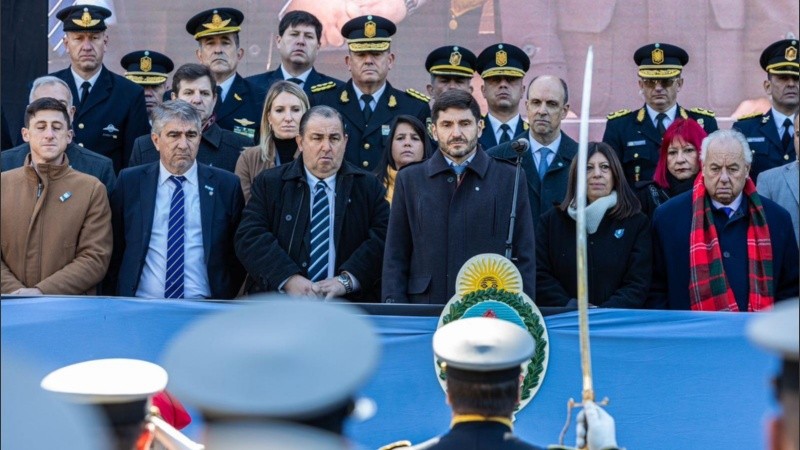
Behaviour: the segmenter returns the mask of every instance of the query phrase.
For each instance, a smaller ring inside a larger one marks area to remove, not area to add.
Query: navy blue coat
[[[384,258],[382,300],[388,303],[416,303],[445,304],[455,293],[456,277],[462,266],[470,258],[483,252],[504,255],[509,228],[515,177],[515,167],[503,161],[494,159],[479,149],[468,167],[459,186],[451,168],[439,150],[428,160],[402,168],[396,178]],[[512,257],[522,276],[524,293],[534,299],[536,287],[535,249],[534,228],[527,195],[525,174],[521,173],[516,209]]]
[[[485,115],[481,118],[484,124],[484,128],[480,137],[479,140],[480,145],[485,149],[490,149],[499,145],[494,132],[489,121],[488,117]],[[521,116],[520,117],[516,129],[511,131],[512,139],[519,139],[521,134],[527,134],[529,128],[529,124],[523,120]],[[516,138],[512,137],[516,135]]]
[[[146,109],[143,89],[138,85],[123,77],[113,73],[103,66],[98,79],[90,91],[88,98],[82,107],[78,105],[73,121],[74,143],[110,158],[113,162],[115,172],[118,173],[128,163],[135,138],[150,132],[150,126]],[[68,84],[77,105],[79,96],[78,89],[69,67],[50,75],[58,77]]]
[[[789,149],[784,151],[771,108],[766,114],[742,118],[731,126],[745,135],[752,151],[753,159],[750,171],[750,178],[755,182],[759,174],[766,170],[786,164],[796,159],[794,144],[794,139],[790,139]]]
[[[13,145],[13,140],[4,112],[0,112],[0,150],[5,150],[11,148]]]
[[[255,178],[251,190],[251,197],[244,211],[242,222],[236,235],[236,252],[255,284],[253,291],[277,291],[281,283],[297,273],[308,278],[308,267],[311,248],[310,241],[310,194],[302,157],[291,162],[264,171]],[[344,162],[337,173],[333,224],[336,259],[334,273],[349,272],[359,281],[362,290],[347,296],[350,300],[376,301],[380,291],[380,277],[389,211],[383,186],[375,176]]]
[[[265,97],[273,83],[277,81],[284,80],[280,67],[274,70],[251,76],[246,78],[246,80],[256,86],[262,94],[262,97]],[[311,88],[324,83],[333,82],[338,90],[345,82],[318,72],[313,67],[307,79],[303,84],[303,89],[310,100],[312,93]]]
[[[77,171],[96,177],[105,185],[109,195],[113,190],[116,179],[116,177],[111,159],[72,143],[69,143],[65,152],[69,162],[70,167]],[[18,146],[0,153],[0,170],[5,171],[17,168],[23,166],[26,157],[30,152],[30,143],[24,143]]]
[[[560,144],[550,165],[545,173],[544,182],[540,181],[538,171],[530,148],[523,154],[521,165],[526,174],[532,215],[534,224],[537,224],[540,216],[550,210],[554,204],[560,204],[566,196],[570,165],[578,150],[578,144],[562,131]],[[493,157],[505,160],[515,164],[517,155],[508,142],[490,149],[486,152]],[[529,133],[526,132],[513,138],[513,141],[520,139],[529,139]]]
[[[541,448],[528,443],[515,436],[510,428],[499,422],[486,421],[484,422],[467,422],[456,424],[444,435],[413,447],[417,450],[483,450],[487,449],[498,450],[544,450]]]
[[[387,145],[389,130],[389,124],[394,117],[401,114],[408,114],[416,117],[424,124],[430,116],[430,109],[428,103],[417,96],[395,89],[387,82],[386,87],[368,123],[364,123],[364,117],[354,90],[352,79],[344,85],[335,89],[329,89],[315,94],[311,100],[313,105],[327,105],[337,110],[342,114],[348,139],[346,150],[346,160],[364,170],[373,171],[377,169]]]
[[[105,284],[108,295],[135,296],[147,255],[153,222],[159,171],[159,162],[130,168],[122,171],[111,198],[112,220],[114,235],[114,248],[111,265]],[[213,299],[229,299],[235,297],[243,282],[245,273],[234,253],[233,238],[241,218],[244,201],[239,179],[235,174],[198,163],[198,185],[211,187],[200,192],[201,221],[205,259],[211,294]]]
[[[214,167],[220,168],[233,173],[240,154],[243,148],[249,145],[249,139],[244,136],[223,129],[215,123],[203,133],[196,158],[198,162]],[[160,156],[152,140],[151,134],[137,137],[128,166],[132,167],[160,160]]]
[[[632,187],[635,182],[652,179],[659,155],[659,151],[662,139],[649,117],[645,106],[635,111],[623,111],[609,115],[602,141],[608,144],[616,151],[624,169],[626,178]],[[712,113],[699,109],[688,110],[678,105],[676,114],[676,118],[691,118],[697,121],[704,129],[709,134],[719,128]]]
[[[648,301],[649,307],[659,309],[690,310],[689,279],[689,244],[692,216],[692,192],[688,191],[672,198],[657,208],[653,218],[654,267],[652,287]],[[762,196],[762,200],[772,243],[773,260],[774,294],[776,301],[798,296],[798,250],[793,231],[791,219],[786,211],[774,202]],[[723,212],[714,211],[714,218],[719,238],[726,276],[741,311],[747,311],[749,290],[746,235],[749,221],[746,215],[748,201],[744,199],[739,208],[729,220]]]
[[[243,135],[252,140],[252,143],[258,143],[265,96],[259,88],[236,73],[233,83],[225,98],[224,103],[219,97],[215,106],[216,122],[221,128]]]

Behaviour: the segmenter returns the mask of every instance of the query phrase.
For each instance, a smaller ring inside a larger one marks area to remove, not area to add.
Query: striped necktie
[[[327,278],[328,271],[330,219],[330,207],[325,184],[322,180],[316,184],[313,201],[311,223],[311,249],[309,270],[308,271],[309,279],[314,282]]]
[[[183,188],[183,183],[187,179],[182,176],[172,176],[168,179],[176,185],[171,198],[169,219],[168,224],[167,247],[167,264],[165,288],[165,298],[184,298],[184,244],[185,240],[184,219],[185,215],[184,208],[184,204],[185,196]]]

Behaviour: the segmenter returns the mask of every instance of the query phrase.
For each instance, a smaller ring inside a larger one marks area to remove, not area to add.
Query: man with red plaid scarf
[[[653,216],[654,274],[649,304],[654,309],[688,309],[702,311],[757,311],[770,309],[775,301],[798,296],[798,252],[790,217],[787,211],[769,199],[759,196],[749,175],[753,155],[745,137],[736,130],[719,130],[709,135],[702,143],[701,159],[703,166],[691,191],[678,195],[658,208]]]

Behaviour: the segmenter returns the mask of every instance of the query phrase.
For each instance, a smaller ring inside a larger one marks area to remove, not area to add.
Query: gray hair
[[[151,114],[152,120],[152,132],[159,135],[167,123],[175,120],[192,123],[197,127],[199,132],[202,128],[202,123],[200,114],[192,105],[185,101],[181,100],[170,100],[154,107]]]
[[[67,94],[68,108],[73,106],[73,98],[71,90],[67,83],[61,79],[54,76],[49,75],[40,77],[34,80],[29,95],[29,104],[35,102],[33,101],[37,99],[34,96],[35,91],[39,88],[44,86],[53,85],[60,85],[65,88]]]
[[[730,140],[738,143],[742,150],[744,160],[748,165],[752,163],[752,152],[745,136],[738,131],[731,129],[727,129],[723,130],[718,130],[710,134],[702,141],[700,157],[701,162],[705,164],[708,149],[711,144],[716,141]]]
[[[319,105],[311,108],[305,112],[300,121],[299,126],[299,134],[301,137],[304,133],[307,123],[312,118],[310,117],[319,116],[325,118],[337,118],[341,126],[343,134],[346,134],[343,118],[337,110],[329,106],[323,105]]]

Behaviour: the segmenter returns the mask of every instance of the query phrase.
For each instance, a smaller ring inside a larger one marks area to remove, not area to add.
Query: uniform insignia
[[[637,115],[637,120],[638,122],[642,122],[644,120],[645,114],[645,109],[643,108],[641,109],[640,109]]]
[[[737,120],[738,121],[750,119],[757,117],[761,117],[763,114],[760,112],[752,112],[754,113],[747,114],[739,117]]]
[[[696,107],[695,108],[691,108],[690,111],[695,113],[704,115],[712,117],[716,116],[715,115],[714,111],[702,108]]]
[[[458,47],[454,47],[454,51],[451,54],[449,59],[449,63],[454,66],[459,66],[461,62],[462,58],[462,56],[460,52],[458,52]]]
[[[335,87],[336,83],[332,81],[328,81],[330,82],[321,83],[310,87],[311,92],[314,93],[325,91]]]
[[[213,196],[214,192],[214,188],[212,186],[206,185],[204,187],[207,191],[209,196]]]
[[[402,441],[397,441],[383,446],[378,449],[381,450],[392,450],[400,448],[409,447],[413,444],[410,441],[406,440],[400,440]]]
[[[662,49],[658,48],[655,48],[651,53],[651,58],[653,63],[657,65],[663,64],[664,60],[664,53]]]
[[[507,53],[503,50],[499,50],[501,51],[496,52],[496,65],[501,67],[507,65],[508,61],[508,57]]]
[[[428,96],[414,89],[409,88],[405,92],[410,96],[419,100],[423,101],[427,103],[431,100]]]
[[[529,131],[529,123],[524,121],[523,122],[523,130],[527,131],[528,129]]]
[[[242,119],[234,119],[234,121],[245,127],[248,127],[256,123],[245,118],[240,118]]]
[[[620,117],[624,116],[630,113],[631,111],[627,109],[624,109],[611,113],[607,115],[607,120],[611,120]]]
[[[218,29],[222,28],[227,26],[232,19],[223,20],[219,14],[215,10],[215,13],[213,14],[211,23],[203,24],[201,25],[204,27],[211,30]]]
[[[681,107],[679,113],[680,111],[680,115],[683,119],[687,119],[689,118],[688,114],[685,109]]]
[[[797,58],[797,48],[792,46],[789,46],[785,51],[785,59],[788,61],[795,61]]]
[[[96,25],[101,21],[98,19],[93,19],[87,8],[84,8],[83,13],[80,19],[72,19],[73,23],[81,27],[85,28],[89,28]]]
[[[343,90],[340,96],[340,102],[343,103],[348,103],[349,101],[349,97],[347,91],[345,90],[344,92]]]
[[[426,130],[430,138],[432,139],[434,138],[432,117],[428,117],[427,119],[426,117]]]
[[[623,237],[625,230],[622,228],[615,230],[614,235],[617,239],[619,239]]]
[[[239,93],[234,93],[234,98],[238,101],[242,101],[242,98],[237,94]]]
[[[770,120],[770,116],[764,116],[762,120],[762,123],[766,123]]]
[[[140,60],[140,70],[144,72],[148,72],[153,69],[152,68],[152,60],[153,59],[148,56],[147,57],[148,53],[145,53],[145,56],[141,57]]]
[[[392,95],[389,97],[388,106],[391,108],[393,108],[397,106],[397,101],[394,95]]]
[[[119,131],[113,124],[110,124],[101,130],[105,131],[109,133],[115,133]]]
[[[59,199],[61,202],[65,202],[72,196],[72,192],[71,191],[67,191],[59,197]]]
[[[366,38],[371,38],[375,37],[377,28],[377,26],[375,22],[371,20],[370,20],[365,23],[364,28],[364,34]]]
[[[698,124],[702,127],[704,127],[704,120],[703,118],[699,118],[696,120]]]

